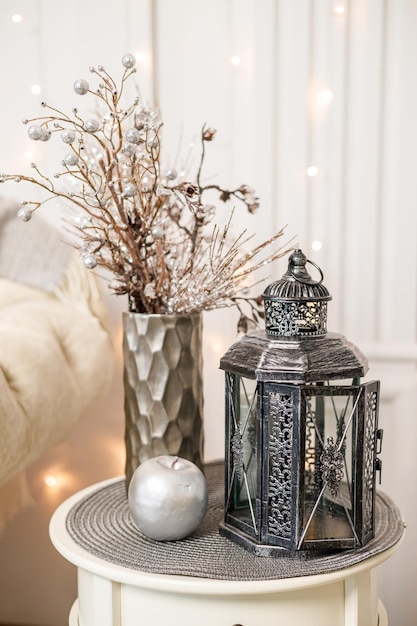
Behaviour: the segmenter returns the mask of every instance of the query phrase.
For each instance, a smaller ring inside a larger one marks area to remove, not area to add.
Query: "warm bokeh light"
[[[32,94],[37,95],[39,95],[40,94],[42,90],[41,91],[41,86],[38,84],[34,84],[31,86],[31,90]]]
[[[317,175],[319,171],[317,166],[312,165],[307,168],[307,174],[309,177],[313,177]]]
[[[58,481],[55,475],[49,475],[45,477],[44,480],[45,485],[51,488],[53,488],[57,486]]]
[[[31,146],[29,147],[23,152],[24,162],[26,163],[34,161],[36,156],[38,156],[38,152]]]
[[[339,15],[341,16],[345,14],[346,10],[346,8],[344,4],[340,2],[336,2],[333,6],[333,12],[335,15]]]
[[[139,50],[134,53],[134,56],[138,65],[142,67],[143,68],[148,68],[151,64],[151,55],[148,51]]]
[[[314,240],[316,241],[313,241],[311,246],[314,251],[319,251],[322,247],[322,242],[318,240]]]
[[[14,14],[11,18],[14,23],[20,23],[23,19],[22,15],[20,14]]]
[[[333,98],[333,92],[329,89],[323,89],[320,95],[320,98],[323,104],[329,104],[332,102]]]
[[[235,55],[234,54],[231,58],[230,56],[230,63],[231,65],[236,67],[240,65],[241,61],[241,59],[239,56]]]
[[[219,339],[215,339],[211,344],[212,350],[216,355],[222,355],[225,351],[224,345],[223,344]]]

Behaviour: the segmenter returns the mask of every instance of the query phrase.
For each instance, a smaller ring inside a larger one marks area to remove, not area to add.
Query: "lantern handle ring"
[[[320,267],[315,263],[308,259],[307,259],[305,264],[309,263],[311,265],[319,272],[320,276],[320,280],[318,281],[313,281],[307,272],[307,275],[310,279],[311,280],[308,280],[304,279],[299,276],[296,275],[296,274],[291,267],[290,273],[293,278],[298,282],[304,284],[314,285],[318,285],[322,283],[324,278],[323,272],[322,271]]]

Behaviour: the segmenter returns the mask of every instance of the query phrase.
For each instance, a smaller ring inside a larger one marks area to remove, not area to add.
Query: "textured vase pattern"
[[[202,317],[200,313],[189,315],[164,315],[131,313],[125,312],[123,316],[124,333],[123,340],[125,412],[126,474],[128,484],[136,468],[146,459],[165,454],[179,455],[202,467],[203,459],[203,398]]]

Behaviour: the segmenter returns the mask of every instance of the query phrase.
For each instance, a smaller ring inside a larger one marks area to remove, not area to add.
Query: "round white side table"
[[[123,534],[123,525],[110,531],[104,530],[100,538],[94,523],[83,523],[76,538],[68,522],[73,511],[91,498],[98,498],[110,489],[115,489],[122,480],[118,478],[92,486],[71,497],[58,508],[51,519],[50,536],[55,547],[65,558],[76,566],[78,571],[78,597],[72,608],[69,619],[70,626],[279,626],[283,624],[317,626],[388,626],[387,614],[377,595],[376,567],[393,554],[399,546],[401,536],[391,547],[351,565],[323,573],[262,580],[225,580],[188,573],[184,575],[153,573],[151,563],[144,572],[137,568],[134,551],[137,547],[130,548],[131,537]],[[246,558],[244,550],[229,541],[231,553],[241,560]],[[123,557],[127,563],[112,562],[112,541]],[[187,550],[198,551],[198,540],[184,544],[184,562]],[[97,523],[106,530],[105,514],[99,514]],[[148,547],[151,562],[153,546],[152,541]],[[163,550],[163,544],[158,544],[154,550]],[[258,559],[257,564],[262,563],[263,557],[248,557]],[[177,550],[182,548],[181,542],[175,542]],[[107,547],[109,556],[100,554]],[[294,561],[299,570],[300,561]]]

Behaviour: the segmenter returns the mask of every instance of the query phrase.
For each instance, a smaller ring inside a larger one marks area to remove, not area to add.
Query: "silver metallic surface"
[[[322,284],[323,274],[320,268],[306,257],[301,250],[297,249],[290,256],[287,271],[281,279],[267,286],[263,294],[265,310],[265,326],[267,335],[273,337],[314,337],[326,334],[327,328],[327,301],[331,300],[331,296],[326,287]],[[314,281],[306,269],[307,263],[315,267],[320,276],[320,281]]]
[[[198,527],[203,520],[207,510],[208,500],[208,489],[205,477],[199,468],[188,460],[173,456],[163,455],[146,461],[137,468],[133,475],[128,491],[129,509],[133,520],[138,528],[146,537],[159,541],[174,541],[187,537]]]
[[[289,382],[299,384],[321,380],[329,380],[346,378],[363,377],[368,370],[368,360],[358,347],[340,334],[328,332],[324,337],[299,337],[276,339],[269,338],[264,330],[258,330],[246,334],[229,348],[220,361],[220,368],[227,371],[232,371],[246,377],[279,382]]]
[[[129,483],[134,471],[143,461],[156,456],[168,454],[176,455],[189,460],[201,468],[203,461],[203,401],[202,316],[198,313],[190,315],[152,315],[125,312],[123,316],[124,334],[123,340],[125,408],[126,473],[127,483]]]
[[[322,284],[323,274],[299,249],[290,256],[287,274],[264,290],[265,329],[249,333],[231,346],[221,359],[220,366],[226,373],[226,437],[225,516],[220,528],[221,533],[259,556],[280,556],[286,554],[303,559],[322,554],[364,546],[374,537],[375,519],[376,471],[380,470],[378,415],[379,381],[360,383],[368,368],[367,359],[358,347],[339,334],[327,332],[327,302],[332,297]],[[248,406],[255,408],[250,413],[255,429],[255,443],[252,455],[242,461],[243,434],[248,423]],[[313,264],[321,279],[315,282],[305,268],[306,263]],[[255,385],[251,395],[245,391]]]

